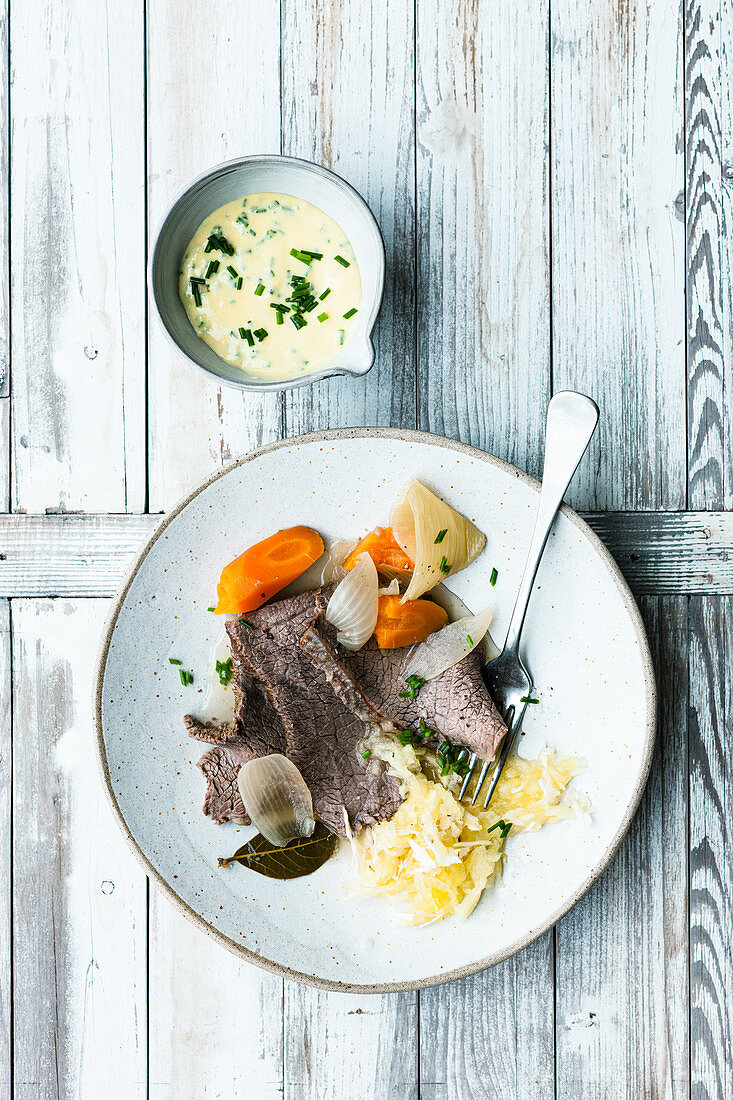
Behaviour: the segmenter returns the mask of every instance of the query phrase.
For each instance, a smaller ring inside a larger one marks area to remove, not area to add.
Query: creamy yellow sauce
[[[179,294],[195,332],[224,360],[266,380],[283,380],[320,369],[332,361],[346,345],[358,321],[361,304],[361,279],[352,247],[337,222],[305,200],[282,194],[259,193],[225,204],[203,221],[184,253],[179,280]],[[321,254],[320,260],[305,253]]]

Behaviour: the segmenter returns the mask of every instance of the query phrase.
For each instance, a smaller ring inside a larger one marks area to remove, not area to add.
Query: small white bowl
[[[371,334],[383,296],[385,261],[384,245],[377,221],[361,195],[338,175],[314,163],[284,156],[256,155],[230,161],[210,169],[191,183],[174,201],[164,217],[152,251],[149,269],[150,289],[160,320],[173,345],[193,364],[220,382],[246,390],[288,390],[336,374],[366,375],[375,358]],[[359,321],[342,351],[324,368],[293,379],[267,381],[221,359],[194,331],[179,296],[179,271],[185,250],[202,221],[223,204],[257,192],[275,192],[294,196],[317,206],[337,222],[352,245],[360,273],[363,294]]]

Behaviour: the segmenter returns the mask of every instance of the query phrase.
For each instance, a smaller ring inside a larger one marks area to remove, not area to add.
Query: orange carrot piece
[[[448,622],[448,616],[444,609],[430,600],[419,599],[402,603],[400,596],[380,596],[378,614],[374,635],[380,649],[393,649],[412,645],[424,641],[428,636],[442,627]]]
[[[359,555],[365,552],[369,554],[378,569],[411,574],[415,565],[407,556],[396,541],[391,528],[385,528],[377,527],[362,539],[345,560],[342,567],[349,572],[354,566]]]
[[[320,535],[309,527],[299,526],[280,531],[251,547],[224,568],[217,589],[219,599],[216,609],[216,614],[227,614],[247,612],[255,610],[308,569],[324,553],[324,544]]]

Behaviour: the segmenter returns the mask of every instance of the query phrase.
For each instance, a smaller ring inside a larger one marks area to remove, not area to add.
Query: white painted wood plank
[[[569,1100],[627,1100],[631,1097],[653,1097],[657,1100],[682,1100],[689,1096],[687,844],[687,778],[684,763],[687,758],[687,600],[679,597],[644,600],[643,610],[654,649],[659,682],[660,711],[657,748],[648,785],[638,814],[613,864],[585,898],[557,927],[556,990],[557,1018],[556,1059],[557,1096]]]
[[[149,228],[151,245],[167,206],[194,176],[222,161],[239,155],[280,151],[280,0],[266,0],[244,7],[233,0],[156,0],[148,6],[148,75],[147,120]],[[150,510],[165,509],[216,467],[281,433],[281,400],[278,394],[258,395],[220,387],[192,367],[168,344],[152,305],[149,332],[149,444]]]
[[[107,601],[81,601],[14,601],[12,612],[13,640],[14,1061],[15,1100],[116,1096],[133,1098],[146,1096],[146,879],[129,851],[102,791],[93,744],[92,675],[94,659]]]
[[[476,444],[537,474],[540,468],[544,414],[550,390],[549,262],[547,149],[548,137],[547,1],[533,0],[523,7],[501,0],[488,11],[475,0],[431,0],[418,5],[417,47],[418,203],[417,358],[418,426]],[[461,1100],[466,1097],[548,1100],[554,1096],[552,935],[547,935],[520,956],[475,977],[420,993],[420,1095],[436,1100]]]
[[[419,426],[477,444],[535,474],[539,473],[545,409],[550,392],[549,246],[548,225],[548,119],[547,0],[518,5],[509,0],[498,0],[489,8],[474,0],[430,0],[418,4],[417,57],[418,189],[417,233],[418,249],[418,380]]]
[[[9,142],[10,104],[9,42],[8,29],[10,0],[3,0],[0,10],[0,88],[2,92],[0,99],[0,271],[2,278],[0,289],[0,399],[9,395],[10,313],[9,286],[10,264],[10,192],[9,188],[10,180]],[[3,433],[0,437],[0,455],[4,450],[8,441]]]
[[[690,743],[689,766],[690,808],[689,865],[690,911],[690,1023],[691,1087],[694,1100],[717,1100],[730,1095],[733,1088],[733,910],[733,845],[731,836],[733,753],[731,735],[733,708],[733,612],[730,599],[692,597],[689,609]]]
[[[689,0],[685,7],[685,141],[686,163],[688,446],[689,506],[701,508],[731,507],[733,503],[733,430],[731,426],[731,397],[733,393],[733,324],[731,288],[731,217],[733,213],[733,148],[730,133],[733,68],[733,6],[726,0]]]
[[[245,7],[230,0],[156,0],[148,6],[148,149],[150,233],[154,233],[169,202],[194,175],[221,161],[240,154],[280,151],[280,0],[267,0]],[[181,1100],[245,1093],[266,1097],[282,1093],[282,981],[234,957],[184,919],[163,898],[152,897],[150,913],[150,1095]],[[149,460],[151,509],[168,508],[196,482],[230,459],[280,434],[281,402],[277,395],[242,394],[216,386],[186,364],[168,346],[155,317],[151,318],[149,337]]]
[[[14,78],[12,89],[12,214],[13,262],[11,271],[13,383],[13,507],[17,510],[141,510],[145,500],[144,439],[144,218],[142,114],[143,98],[142,5],[28,4],[11,0],[11,29]]]
[[[262,1100],[280,1100],[283,1095],[283,980],[257,970],[210,941],[151,886],[150,913],[151,932],[150,955],[150,1100],[190,1100],[246,1096]]]
[[[11,816],[12,752],[11,726],[12,708],[10,610],[9,601],[0,600],[0,1099],[10,1100],[11,1094],[12,1036],[11,1027],[12,995],[11,975],[12,957],[12,913],[11,909],[12,887]]]
[[[418,1100],[417,1033],[417,993],[370,996],[319,992],[287,981],[285,989],[286,1021],[285,1066],[286,1081],[285,1100],[367,1098],[371,1100]]]
[[[375,332],[376,362],[365,379],[335,378],[286,394],[287,435],[328,427],[369,424],[415,426],[414,328],[415,318],[413,1],[393,0],[366,5],[360,0],[318,0],[309,6],[295,0],[283,0],[283,152],[312,160],[333,169],[359,190],[369,204],[381,228],[386,246],[386,275],[384,300]]]
[[[160,515],[29,516],[0,514],[0,596],[111,596],[116,591],[137,554],[161,521]],[[585,517],[615,558],[635,594],[680,593],[733,594],[733,513],[694,512],[680,513],[638,513],[587,513]]]
[[[598,5],[559,0],[551,5],[553,389],[574,388],[588,393],[601,407],[601,421],[587,459],[582,463],[568,498],[574,506],[585,508],[682,508],[686,500],[684,274],[683,173],[681,7],[663,0]]]
[[[551,931],[518,955],[491,969],[451,985],[422,991],[420,995],[420,1094],[421,1100],[522,1100],[555,1100],[553,1043],[554,1013],[553,993],[554,975],[553,937]]]
[[[387,255],[385,296],[375,338],[377,361],[365,379],[335,378],[286,395],[287,435],[323,427],[376,423],[415,426],[414,343],[414,145],[413,0],[373,3],[368,9],[358,0],[318,1],[312,5],[283,0],[283,152],[315,160],[339,172],[365,196],[382,228]],[[361,999],[288,986],[286,990],[285,1061],[285,1097],[417,1096],[417,998],[413,995],[380,996]]]

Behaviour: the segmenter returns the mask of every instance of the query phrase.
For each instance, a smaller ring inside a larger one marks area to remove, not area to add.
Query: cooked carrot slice
[[[309,527],[299,526],[282,530],[251,547],[224,568],[217,589],[219,599],[215,613],[226,614],[246,612],[255,610],[308,569],[324,553],[324,544],[320,535]]]
[[[378,615],[374,635],[380,649],[393,649],[408,646],[424,641],[429,635],[443,627],[448,622],[448,615],[444,609],[430,600],[422,599],[401,603],[401,596],[380,596],[379,600]]]
[[[377,527],[362,539],[342,564],[345,570],[350,571],[354,566],[359,555],[365,552],[370,555],[377,569],[411,574],[414,568],[414,564],[407,556],[396,541],[391,528],[385,528]]]

